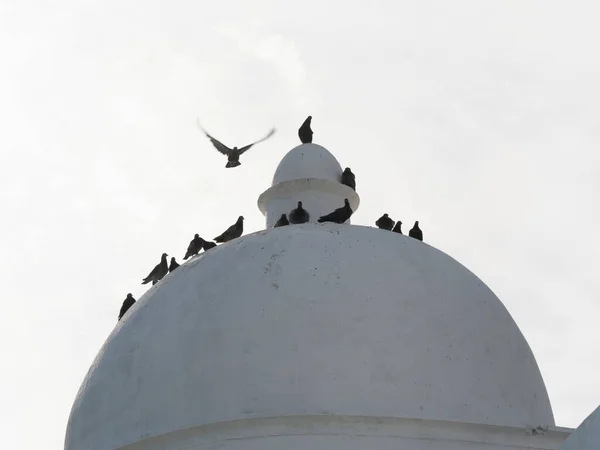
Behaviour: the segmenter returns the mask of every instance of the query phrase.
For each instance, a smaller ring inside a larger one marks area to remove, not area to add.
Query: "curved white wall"
[[[274,229],[243,237],[218,247],[186,263],[149,290],[116,327],[95,360],[76,398],[67,430],[66,450],[112,449],[144,439],[184,429],[240,419],[328,414],[429,419],[522,427],[554,424],[546,389],[529,346],[499,299],[474,275],[450,257],[424,243],[397,234],[368,227],[308,224]],[[303,448],[314,448],[303,440]]]

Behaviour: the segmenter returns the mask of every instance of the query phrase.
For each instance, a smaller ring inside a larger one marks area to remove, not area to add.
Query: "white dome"
[[[266,228],[272,227],[282,214],[287,214],[296,207],[298,201],[302,201],[303,207],[310,213],[310,222],[316,222],[320,216],[328,214],[338,208],[344,206],[344,200],[348,199],[354,213],[358,209],[360,202],[358,194],[351,188],[341,183],[342,169],[335,157],[324,147],[314,144],[302,144],[289,151],[284,157],[276,169],[271,188],[262,193],[258,200],[258,206],[261,212],[266,216]],[[350,219],[346,223],[351,223]]]
[[[507,426],[554,425],[553,416],[545,386],[529,346],[504,306],[482,281],[455,260],[424,243],[391,232],[360,226],[303,224],[262,231],[224,244],[186,263],[144,294],[109,336],[81,386],[69,419],[65,446],[66,450],[112,449],[147,438],[202,425],[249,418],[328,414],[446,420]]]
[[[280,162],[276,170],[273,178],[272,185],[288,181],[306,178],[316,178],[339,182],[343,170],[335,157],[326,149],[319,145],[310,143],[300,145],[290,150]]]

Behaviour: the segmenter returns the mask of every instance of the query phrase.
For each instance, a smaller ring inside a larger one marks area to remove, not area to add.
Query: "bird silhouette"
[[[225,167],[230,168],[236,167],[242,165],[239,161],[240,156],[248,150],[253,146],[268,139],[270,137],[275,133],[276,129],[274,128],[263,138],[250,144],[240,148],[236,147],[230,148],[226,146],[222,143],[213,137],[207,132],[204,130],[198,121],[198,126],[210,140],[215,148],[222,154],[227,156],[228,161]]]
[[[332,222],[342,224],[348,220],[351,216],[353,212],[350,206],[349,200],[346,198],[344,201],[345,205],[344,206],[333,211],[333,212],[319,218],[318,222],[322,223],[323,222]]]
[[[157,264],[147,277],[143,280],[142,284],[146,284],[151,281],[153,285],[159,281],[168,273],[167,254],[163,253],[161,257],[161,260],[159,264]]]
[[[224,232],[219,236],[213,239],[214,241],[220,243],[224,243],[241,236],[243,232],[243,222],[244,218],[243,216],[239,216],[238,220]]]
[[[120,321],[121,319],[136,301],[133,297],[131,293],[128,293],[125,300],[124,300],[121,308],[119,313],[118,320]]]
[[[185,255],[183,259],[186,260],[190,257],[196,255],[201,251],[203,247],[204,241],[198,234],[195,234],[193,239],[192,240],[189,244]]]
[[[172,272],[180,266],[176,261],[175,257],[171,257],[171,259],[169,267],[168,268],[170,274]]]
[[[418,240],[423,241],[423,233],[421,229],[419,227],[419,221],[415,221],[415,223],[413,227],[409,232],[409,236]]]
[[[279,227],[285,226],[290,224],[286,215],[287,214],[282,214],[280,218],[278,219],[274,225],[274,228]]]
[[[308,116],[301,126],[298,130],[298,135],[302,143],[312,143],[313,132],[311,128],[311,124],[312,116]]]
[[[401,228],[402,223],[401,221],[397,221],[396,224],[392,230],[392,232],[397,232],[395,233],[403,234]]]
[[[297,202],[297,208],[296,208],[289,212],[288,216],[290,224],[299,224],[308,222],[310,217],[309,213],[303,208],[301,200]]]
[[[341,183],[351,188],[356,191],[356,185],[355,176],[349,167],[346,167],[342,174],[341,179]]]
[[[204,251],[207,251],[217,246],[218,245],[214,242],[208,241],[204,241],[203,247]]]
[[[391,231],[394,226],[395,223],[393,219],[389,218],[388,214],[386,213],[378,219],[375,223],[378,228],[383,229],[390,231]]]

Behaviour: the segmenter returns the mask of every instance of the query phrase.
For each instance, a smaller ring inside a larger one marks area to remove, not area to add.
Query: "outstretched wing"
[[[231,150],[231,149],[226,146],[216,139],[214,138],[203,129],[199,121],[200,120],[197,120],[197,124],[200,129],[210,140],[215,148],[221,153],[225,155],[228,155]]]
[[[265,137],[253,143],[243,147],[239,149],[238,150],[239,155],[243,154],[245,152],[252,147],[252,146],[264,141],[271,137],[275,132],[276,130],[274,127]]]

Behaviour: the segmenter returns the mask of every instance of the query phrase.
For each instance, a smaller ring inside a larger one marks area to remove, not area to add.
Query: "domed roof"
[[[553,416],[545,386],[529,346],[505,307],[483,282],[451,257],[420,241],[376,228],[328,224],[307,224],[277,228],[245,236],[193,258],[146,292],[112,332],[90,369],[74,403],[67,430],[65,449],[111,449],[146,438],[205,424],[245,418],[313,414],[335,414],[433,419],[522,427],[531,424],[554,425]]]
[[[273,177],[272,186],[282,182],[296,180],[306,178],[315,178],[339,182],[343,170],[335,157],[326,149],[319,145],[310,143],[300,145],[290,150],[280,162]]]

